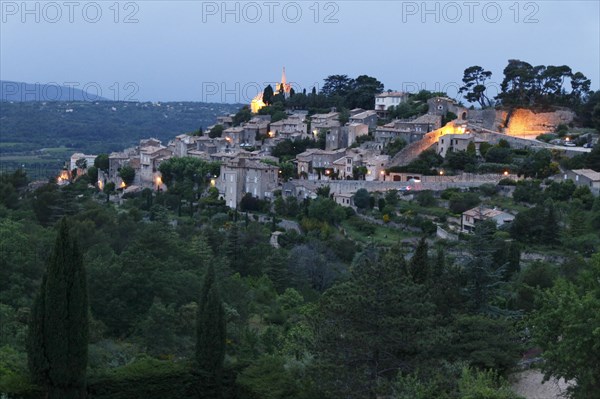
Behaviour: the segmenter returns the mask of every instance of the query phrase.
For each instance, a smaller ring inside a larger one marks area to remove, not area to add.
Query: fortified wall
[[[528,109],[516,109],[508,115],[508,123],[504,131],[507,135],[535,139],[538,135],[555,131],[556,127],[560,124],[568,124],[572,122],[575,116],[571,110],[565,109],[552,112],[546,112],[536,113]]]

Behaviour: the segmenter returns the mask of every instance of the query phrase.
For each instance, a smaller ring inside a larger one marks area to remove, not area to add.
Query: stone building
[[[474,143],[476,151],[476,155],[480,154],[479,150],[481,143],[485,142],[485,140],[479,138],[472,134],[449,134],[440,136],[437,145],[437,153],[445,158],[449,150],[457,152],[462,151],[466,151],[470,143]]]
[[[568,170],[563,173],[563,180],[571,180],[578,186],[587,186],[591,190],[594,195],[600,195],[600,172],[597,172],[591,169],[579,169],[577,170]]]
[[[494,220],[498,227],[512,222],[515,218],[515,216],[511,214],[494,208],[494,209],[479,206],[463,212],[461,219],[461,231],[467,233],[472,233],[479,222],[486,220]]]
[[[445,116],[449,112],[455,114],[459,120],[466,120],[468,117],[468,109],[464,107],[459,105],[456,101],[450,98],[446,97],[434,97],[427,101],[429,107],[428,112],[430,114]]]
[[[393,106],[397,106],[407,101],[409,97],[409,93],[390,91],[375,95],[375,110],[378,116],[383,117],[387,117],[387,113],[389,109]]]
[[[140,184],[143,186],[152,186],[160,175],[158,168],[161,162],[172,157],[172,152],[167,148],[159,144],[158,146],[146,146],[140,149]]]
[[[353,115],[349,119],[349,124],[363,124],[367,125],[369,130],[375,129],[377,125],[378,116],[377,118],[377,112],[373,110],[369,110]]]
[[[344,156],[346,151],[345,149],[333,150],[328,150],[314,149],[314,148],[297,155],[296,159],[297,163],[297,172],[300,177],[310,180],[329,180],[334,170],[334,162]]]
[[[441,115],[424,115],[412,120],[395,120],[383,126],[377,127],[374,134],[375,140],[383,144],[386,144],[397,139],[401,139],[409,144],[421,140],[424,135],[439,128],[441,125]]]
[[[236,208],[245,194],[249,193],[253,196],[260,199],[270,198],[272,191],[278,187],[278,181],[279,171],[278,167],[265,163],[258,159],[239,155],[231,159],[223,161],[221,167],[220,176],[217,182],[217,187],[220,194],[230,208]]]

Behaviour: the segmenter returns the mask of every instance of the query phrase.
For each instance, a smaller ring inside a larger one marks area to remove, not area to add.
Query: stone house
[[[466,151],[470,143],[475,143],[476,154],[479,155],[480,153],[479,151],[481,143],[486,141],[477,137],[472,134],[447,134],[440,136],[437,145],[437,153],[445,158],[449,150],[450,151]]]
[[[494,208],[494,209],[479,206],[466,211],[461,216],[461,231],[467,233],[472,233],[474,230],[476,225],[482,221],[491,219],[495,221],[498,227],[499,227],[512,222],[515,218],[515,216],[511,214]]]
[[[591,169],[579,169],[577,170],[568,170],[563,173],[563,180],[571,180],[578,186],[588,186],[594,195],[600,195],[600,172],[597,172]]]
[[[242,144],[251,146],[254,145],[254,136],[252,137],[250,143],[245,134],[245,129],[239,126],[237,127],[230,127],[224,130],[222,136],[227,142],[230,147],[240,147]]]
[[[109,163],[108,180],[117,183],[119,178],[118,174],[121,168],[129,163],[132,158],[137,155],[125,152],[114,152],[109,155]],[[137,176],[137,170],[136,173]]]
[[[225,116],[221,116],[217,117],[217,121],[216,124],[219,125],[223,126],[225,128],[232,127],[233,125],[233,116],[231,115],[223,115]]]
[[[408,93],[394,91],[390,91],[375,95],[375,110],[380,117],[386,117],[389,109],[393,106],[397,106],[407,101],[409,97]]]
[[[248,122],[242,125],[244,132],[245,142],[253,147],[256,143],[256,137],[262,137],[267,136],[269,131],[270,115],[266,115],[269,117],[268,120],[264,118],[254,117]]]
[[[336,203],[342,206],[347,207],[355,208],[354,202],[353,200],[354,194],[348,193],[334,193],[333,198]]]
[[[301,178],[305,178],[309,180],[329,180],[331,175],[334,173],[334,162],[342,157],[346,151],[345,149],[333,150],[328,150],[314,149],[314,148],[297,155],[296,159],[297,165],[297,170],[298,174]]]
[[[377,112],[373,110],[368,110],[370,111],[365,111],[352,116],[349,119],[349,123],[353,124],[363,124],[367,125],[369,130],[375,129],[377,125],[378,116],[377,118]]]
[[[375,140],[385,145],[394,140],[399,138],[404,140],[408,144],[421,140],[424,135],[441,127],[441,116],[426,114],[411,120],[395,120],[383,126],[377,126],[374,135]]]
[[[163,146],[148,146],[140,149],[140,184],[143,186],[152,186],[156,180],[160,175],[158,168],[161,162],[172,157],[172,152],[167,148]]]
[[[229,143],[225,138],[221,137],[215,138],[211,138],[207,136],[201,136],[196,138],[195,142],[196,146],[196,151],[207,152],[205,153],[212,154],[225,151],[229,147]]]
[[[289,117],[285,119],[275,122],[271,123],[269,129],[269,137],[280,137],[292,139],[297,137],[301,138],[307,136],[307,126],[304,115],[294,114]]]
[[[361,123],[352,123],[352,122],[343,127],[346,132],[345,134],[347,138],[346,146],[349,147],[355,143],[357,138],[361,136],[368,135],[369,131],[369,126],[365,124]]]
[[[86,168],[88,168],[94,165],[94,162],[97,156],[98,155],[88,155],[81,153],[74,153],[70,158],[70,162],[69,171],[73,171],[72,170],[77,168],[76,162],[80,159],[85,159],[86,163]]]
[[[249,193],[255,197],[261,199],[270,198],[273,192],[278,186],[279,169],[275,166],[267,164],[258,159],[250,158],[243,156],[237,156],[232,159],[224,161],[221,166],[220,176],[217,182],[217,187],[221,196],[230,208],[236,208],[245,194]]]
[[[341,126],[335,126],[327,129],[325,135],[326,133],[326,150],[330,151],[335,150],[342,148],[346,148],[348,141],[347,130],[342,128]]]
[[[444,116],[449,112],[453,113],[457,116],[459,120],[467,120],[468,116],[468,109],[459,105],[456,101],[450,98],[446,97],[434,97],[427,101],[429,107],[428,112],[430,114]]]
[[[176,157],[184,157],[188,156],[188,151],[197,149],[196,141],[200,136],[191,136],[186,134],[182,134],[175,137],[172,143],[173,149],[173,155]]]

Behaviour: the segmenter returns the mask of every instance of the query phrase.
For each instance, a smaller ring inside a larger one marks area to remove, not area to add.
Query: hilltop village
[[[505,162],[484,162],[478,168],[456,166],[462,154],[473,159],[484,159],[483,154],[494,147],[530,150],[548,149],[566,159],[588,153],[598,141],[598,135],[590,133],[569,135],[564,132],[574,121],[576,113],[565,107],[542,112],[525,109],[468,108],[453,99],[430,92],[420,106],[423,113],[407,118],[394,117],[394,111],[411,101],[413,94],[390,90],[375,94],[372,99],[373,109],[356,108],[339,113],[334,106],[326,113],[310,113],[306,110],[289,108],[274,114],[260,113],[267,105],[262,92],[237,114],[219,116],[216,123],[203,131],[178,135],[167,143],[151,138],[141,140],[138,146],[109,154],[107,168],[98,170],[97,187],[103,189],[112,182],[119,194],[135,193],[145,188],[167,190],[161,171],[161,164],[173,158],[195,158],[211,164],[220,171],[200,178],[218,190],[218,196],[229,208],[238,209],[243,200],[273,201],[277,195],[303,200],[317,197],[318,190],[327,187],[331,196],[339,205],[356,208],[354,197],[358,190],[363,189],[370,193],[384,193],[392,189],[407,193],[425,190],[466,189],[504,180],[518,181],[527,175]],[[585,168],[561,170],[554,164],[553,177],[559,180],[571,179],[578,185],[586,185],[597,196],[600,189],[600,172]],[[98,156],[75,153],[59,178],[59,184],[66,184],[75,176],[86,173],[87,166],[92,166]],[[270,86],[264,91],[288,99],[294,95],[293,88],[287,82],[284,68],[281,80],[273,90]],[[426,154],[433,154],[437,161],[425,168],[415,167]],[[479,209],[470,211],[484,215],[504,212]],[[467,230],[461,222],[460,230]],[[515,217],[509,214],[507,220]]]

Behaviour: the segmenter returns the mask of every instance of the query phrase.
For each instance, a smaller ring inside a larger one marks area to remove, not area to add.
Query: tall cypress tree
[[[44,275],[40,289],[34,301],[31,312],[29,326],[29,333],[27,341],[28,365],[32,381],[41,386],[46,386],[48,382],[48,368],[49,366],[45,351],[44,338],[44,316],[46,289],[46,276]]]
[[[558,241],[559,233],[559,227],[558,218],[554,204],[551,200],[547,200],[544,205],[546,209],[545,216],[543,220],[542,243],[547,244],[554,245]]]
[[[64,218],[61,223],[54,249],[50,257],[45,277],[34,305],[30,326],[30,333],[28,345],[29,367],[33,379],[47,388],[49,399],[77,399],[86,397],[86,379],[88,335],[88,303],[86,278],[82,255],[76,241],[70,237],[68,223]]]
[[[428,280],[429,276],[429,268],[428,245],[424,236],[419,242],[417,246],[414,254],[409,263],[409,270],[413,281],[418,284],[424,284]]]
[[[211,264],[206,274],[199,301],[197,320],[197,329],[196,358],[201,378],[202,397],[209,398],[220,398],[222,389],[221,385],[222,371],[225,354],[226,326],[223,303],[222,303],[215,280],[215,275],[214,266]]]

